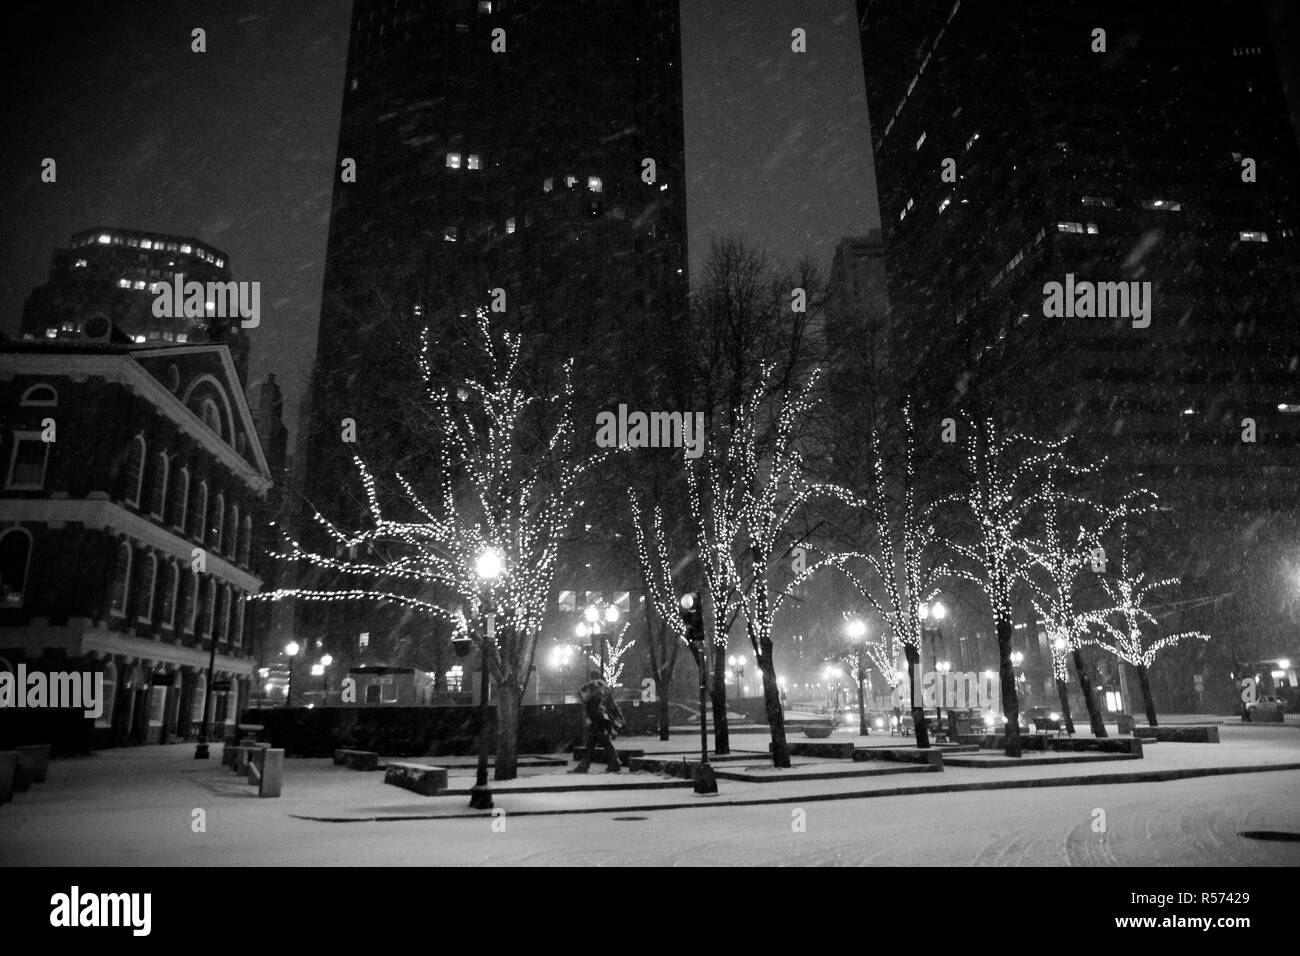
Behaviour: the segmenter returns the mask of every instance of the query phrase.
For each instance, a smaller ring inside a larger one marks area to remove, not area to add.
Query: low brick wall
[[[1207,743],[1220,743],[1219,729],[1218,725],[1199,725],[1197,726],[1166,726],[1150,727],[1140,726],[1135,729],[1135,736],[1146,738],[1153,738],[1162,742]]]

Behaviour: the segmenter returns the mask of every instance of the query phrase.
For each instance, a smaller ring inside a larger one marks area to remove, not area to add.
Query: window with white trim
[[[157,562],[156,556],[151,552],[145,555],[136,578],[136,596],[135,609],[138,621],[148,623],[152,621],[154,597],[156,592]]]
[[[162,587],[158,617],[160,626],[166,629],[174,629],[176,606],[180,578],[178,565],[174,560],[167,560],[163,566],[162,579]]]
[[[118,546],[115,564],[111,597],[110,612],[117,616],[125,616],[130,592],[131,571],[133,558],[131,545],[124,540]]]
[[[181,618],[184,633],[194,633],[198,606],[198,593],[200,585],[199,573],[191,571],[185,578],[183,585],[184,595]]]
[[[213,553],[220,553],[222,549],[225,516],[225,501],[223,493],[218,493],[213,510],[211,527],[208,538]]]
[[[193,504],[190,523],[190,536],[196,540],[203,541],[207,525],[208,503],[208,489],[206,480],[200,480],[198,484],[198,493]]]
[[[146,444],[144,438],[140,435],[136,435],[132,440],[127,455],[124,472],[124,497],[127,503],[138,508],[141,502],[146,456]]]
[[[153,517],[161,521],[164,517],[169,478],[170,462],[166,453],[161,451],[156,458],[152,495],[151,513]]]

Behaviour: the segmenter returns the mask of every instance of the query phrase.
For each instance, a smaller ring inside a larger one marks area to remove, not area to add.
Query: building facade
[[[73,234],[68,248],[54,250],[48,279],[30,293],[24,305],[21,334],[24,339],[86,340],[85,322],[99,316],[108,319],[100,328],[117,328],[132,343],[153,345],[222,342],[229,346],[242,380],[246,371],[248,343],[239,322],[215,316],[215,303],[205,303],[205,315],[164,317],[154,315],[156,292],[183,274],[185,282],[228,283],[233,279],[227,253],[199,239],[117,227],[100,226]]]
[[[357,0],[353,11],[315,367],[303,419],[301,480],[309,506],[348,528],[364,521],[365,503],[351,457],[359,446],[378,475],[399,469],[418,486],[437,457],[419,423],[423,394],[416,362],[422,328],[431,331],[429,361],[436,375],[462,375],[473,361],[479,309],[488,309],[496,328],[524,333],[530,367],[545,374],[575,356],[576,420],[592,422],[595,410],[633,401],[652,386],[675,324],[685,318],[687,257],[680,45],[677,0]],[[323,636],[346,663],[357,662],[359,632],[368,631],[381,658],[443,673],[441,661],[400,659],[396,630],[436,627],[395,610],[299,604],[296,630],[308,640]],[[356,445],[339,440],[344,419],[356,422]]]
[[[94,746],[152,743],[194,737],[200,726],[209,685],[209,651],[216,649],[211,711],[217,725],[234,723],[256,677],[246,640],[247,597],[261,589],[250,548],[272,479],[229,352],[225,345],[124,346],[41,340],[10,343],[0,349],[0,406],[5,416],[0,448],[0,654],[12,665],[25,663],[29,671],[93,671],[103,675],[106,706],[86,735]]]
[[[968,412],[1045,439],[1072,436],[1080,458],[1099,466],[1095,484],[1109,500],[1140,486],[1162,497],[1156,576],[1177,575],[1204,602],[1165,612],[1162,627],[1210,630],[1217,640],[1176,654],[1188,667],[1175,690],[1189,704],[1197,667],[1228,673],[1233,645],[1271,647],[1294,622],[1290,568],[1299,528],[1293,490],[1300,477],[1300,346],[1297,297],[1300,164],[1260,3],[1250,2],[1108,4],[965,0],[859,0],[858,11],[894,326],[891,386],[914,397],[920,434],[937,435],[943,420]],[[1094,290],[1093,304],[1059,314],[1048,300],[1052,282],[1067,290]]]

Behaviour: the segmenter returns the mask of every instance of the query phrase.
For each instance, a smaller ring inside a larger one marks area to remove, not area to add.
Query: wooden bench
[[[446,768],[430,766],[415,763],[389,762],[386,766],[384,783],[394,785],[427,796],[435,796],[448,788],[448,772]]]
[[[346,749],[335,749],[333,757],[334,765],[341,765],[353,770],[372,771],[378,769],[378,754],[374,752]]]
[[[26,768],[26,774],[31,782],[40,783],[46,782],[50,758],[51,745],[46,744],[38,745],[21,745],[16,748],[20,765]]]
[[[258,797],[280,797],[281,793],[285,750],[281,749],[273,749],[264,745],[260,747],[249,747],[250,754],[247,764],[247,778],[249,783],[258,786]]]

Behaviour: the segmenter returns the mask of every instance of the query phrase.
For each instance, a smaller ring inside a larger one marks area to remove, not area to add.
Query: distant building
[[[99,226],[73,235],[68,248],[55,250],[46,282],[33,290],[25,301],[21,330],[23,339],[85,340],[85,322],[101,315],[135,343],[160,345],[222,342],[229,346],[242,381],[246,372],[248,341],[238,322],[211,315],[197,318],[154,316],[156,290],[182,274],[186,281],[227,283],[233,280],[227,253],[196,238],[114,227]]]
[[[428,706],[434,703],[434,678],[432,674],[407,667],[394,667],[379,665],[363,665],[349,669],[348,676],[356,682],[356,701],[346,706]]]
[[[0,345],[0,468],[0,657],[33,670],[102,672],[107,705],[89,733],[95,746],[165,742],[194,736],[202,720],[211,642],[216,641],[214,719],[218,725],[233,723],[256,678],[245,640],[246,598],[261,588],[249,550],[272,478],[228,348],[221,344],[185,344],[159,348],[39,339]]]

